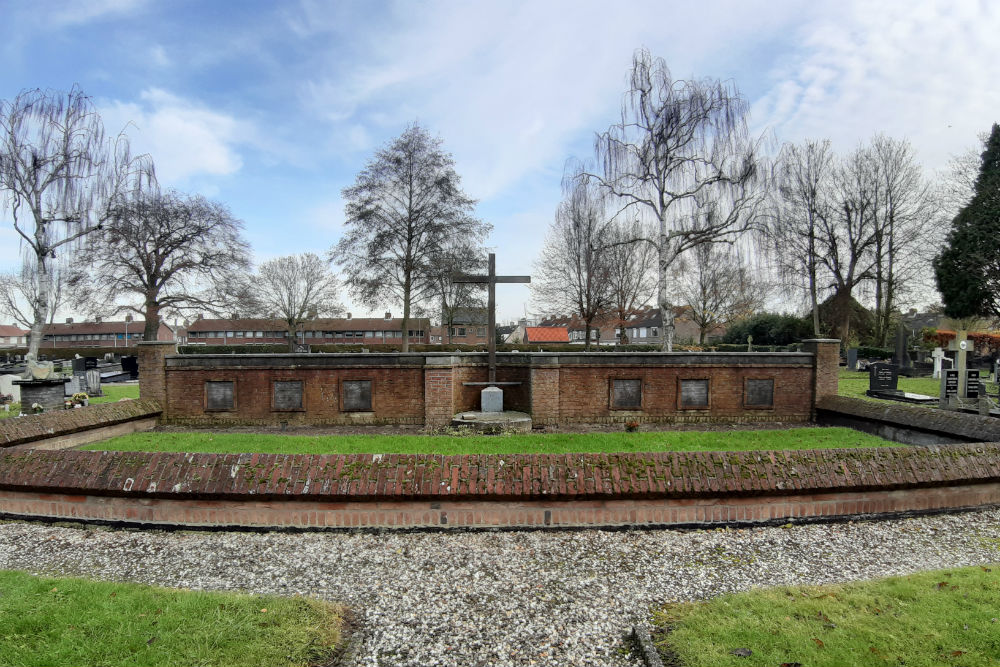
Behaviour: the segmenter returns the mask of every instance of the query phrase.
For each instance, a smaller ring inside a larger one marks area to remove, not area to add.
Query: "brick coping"
[[[0,451],[4,448],[106,427],[127,422],[159,416],[163,412],[161,407],[157,402],[146,400],[125,400],[111,403],[98,404],[79,409],[65,410],[58,409],[39,414],[8,418],[0,421]]]

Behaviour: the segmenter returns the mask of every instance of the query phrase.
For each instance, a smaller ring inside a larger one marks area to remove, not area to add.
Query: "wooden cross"
[[[497,283],[530,283],[530,276],[497,276],[495,269],[495,253],[490,253],[488,257],[488,275],[455,275],[451,278],[453,283],[476,283],[488,285],[488,355],[489,373],[488,380],[489,384],[496,384],[496,338],[495,305],[495,287]]]

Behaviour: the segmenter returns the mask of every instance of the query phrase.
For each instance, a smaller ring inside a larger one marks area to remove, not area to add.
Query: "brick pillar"
[[[177,354],[177,344],[173,341],[145,341],[137,343],[138,351],[137,358],[139,377],[140,398],[144,400],[155,400],[166,411],[167,404],[166,397],[166,384],[165,357],[169,354]]]
[[[531,359],[532,365],[530,372],[530,385],[529,390],[531,415],[533,424],[548,425],[558,424],[560,415],[559,406],[559,370],[558,357],[545,357],[532,355]]]
[[[429,427],[449,426],[456,411],[454,407],[453,390],[454,371],[453,366],[453,356],[426,356],[425,360],[424,377],[424,426]]]
[[[840,339],[812,339],[803,341],[803,350],[814,354],[814,408],[817,400],[825,396],[837,395],[838,391],[840,348]]]

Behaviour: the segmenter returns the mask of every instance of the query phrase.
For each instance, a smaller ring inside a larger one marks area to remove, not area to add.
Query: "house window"
[[[457,335],[461,337],[467,336],[466,335],[466,328],[464,327],[460,327],[459,326]],[[411,335],[412,337],[412,333],[411,331]]]
[[[641,379],[611,379],[611,409],[617,409],[636,410],[641,409],[642,401],[642,384]]]
[[[478,327],[477,330],[477,334],[475,334],[479,337],[485,337],[486,335],[486,328],[484,327]]]
[[[650,330],[650,335],[651,337],[655,337],[659,336],[659,332],[657,327],[652,327]]]
[[[262,338],[264,333],[263,331],[255,331],[254,333],[254,337],[258,338]]]
[[[232,381],[206,381],[204,384],[204,405],[206,411],[227,411],[235,409],[235,383]]]
[[[679,379],[679,407],[682,409],[705,409],[710,406],[709,397],[710,382],[709,379]]]
[[[372,410],[372,380],[344,380],[342,383],[342,401],[343,411],[347,412],[354,411],[363,411],[367,412]]]

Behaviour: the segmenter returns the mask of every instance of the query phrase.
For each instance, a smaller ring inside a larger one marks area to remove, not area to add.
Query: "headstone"
[[[709,403],[708,398],[708,389],[709,381],[706,379],[694,379],[690,380],[681,380],[681,407],[708,407]]]
[[[894,364],[901,368],[907,368],[911,365],[908,353],[906,348],[908,336],[905,328],[901,325],[897,330],[895,349],[893,360]]]
[[[944,379],[943,385],[944,389],[944,395],[946,399],[958,396],[959,388],[959,373],[957,369],[948,369],[943,371]]]
[[[503,391],[498,387],[493,386],[484,388],[481,392],[481,411],[485,413],[498,413],[503,412]]]
[[[853,371],[857,371],[858,361],[858,348],[849,348],[847,351],[847,365],[849,370]]]
[[[898,367],[892,364],[880,363],[875,363],[868,366],[869,374],[869,394],[876,393],[896,393],[898,382]]]
[[[932,353],[933,365],[934,363],[932,377],[936,379],[941,377],[942,365],[942,361],[945,357],[945,354],[942,348],[936,347]]]
[[[96,369],[98,366],[98,357],[85,357],[84,360],[85,366],[85,370]]]
[[[966,393],[965,398],[972,400],[979,400],[980,371],[977,369],[968,369],[966,373]]]
[[[137,357],[133,356],[123,356],[121,359],[121,366],[123,371],[130,373],[130,379],[135,380],[138,376],[138,368]]]
[[[205,381],[206,410],[232,410],[234,407],[234,382],[230,381]]]
[[[614,379],[612,388],[613,394],[613,407],[621,409],[621,408],[641,409],[641,380],[637,379]]]
[[[302,381],[275,381],[273,387],[273,405],[275,410],[299,410],[303,408],[303,385]]]
[[[371,380],[345,380],[342,382],[343,398],[343,411],[371,411],[372,407],[372,403]]]
[[[774,387],[774,379],[746,379],[746,389],[745,404],[749,406],[768,407],[773,407]]]
[[[20,403],[20,386],[12,384],[14,380],[20,379],[19,375],[7,374],[5,375],[0,375],[0,394],[12,396],[14,402]]]
[[[97,368],[87,369],[85,378],[87,390],[86,391],[90,397],[98,396],[102,396],[103,394],[101,386],[101,376],[100,372]]]
[[[85,376],[87,368],[87,359],[80,357],[82,358],[74,358],[72,361],[72,371],[74,376],[80,377]]]

